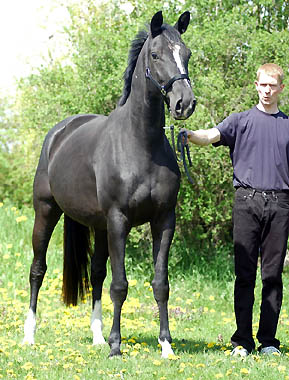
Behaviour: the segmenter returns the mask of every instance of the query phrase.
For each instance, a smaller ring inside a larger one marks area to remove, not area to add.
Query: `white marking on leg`
[[[101,300],[97,301],[95,301],[94,309],[93,309],[91,317],[91,329],[93,333],[93,345],[105,344],[106,343],[104,338],[102,334],[102,309]]]
[[[34,337],[36,329],[36,314],[30,308],[26,319],[24,325],[24,335],[23,344],[34,344]]]
[[[159,339],[158,341],[161,346],[162,350],[162,358],[168,359],[169,355],[173,355],[174,357],[174,353],[171,347],[171,345],[166,339],[163,341],[162,341]]]

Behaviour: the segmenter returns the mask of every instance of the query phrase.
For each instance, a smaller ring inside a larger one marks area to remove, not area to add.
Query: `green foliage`
[[[93,113],[108,114],[115,106],[122,92],[122,76],[125,69],[130,42],[155,12],[162,8],[166,22],[173,24],[181,12],[188,9],[192,14],[191,24],[183,38],[192,51],[189,70],[198,103],[196,111],[188,121],[178,123],[167,120],[168,124],[174,123],[178,129],[184,126],[193,129],[213,127],[232,112],[240,112],[253,106],[257,100],[256,91],[254,87],[255,73],[259,65],[271,61],[280,64],[288,75],[287,53],[289,45],[289,33],[288,28],[289,6],[287,1],[204,0],[186,1],[169,0],[162,5],[154,0],[149,2],[131,1],[134,10],[128,15],[123,8],[125,1],[116,0],[99,4],[91,0],[83,0],[78,4],[70,7],[71,25],[64,27],[71,44],[71,50],[65,61],[59,61],[53,58],[32,75],[20,81],[13,111],[1,117],[2,121],[0,143],[0,191],[3,198],[8,197],[18,204],[31,203],[33,178],[44,136],[52,126],[69,115],[80,113]],[[184,174],[178,201],[176,238],[174,243],[186,241],[197,249],[208,252],[222,250],[224,245],[231,246],[231,213],[233,192],[231,164],[227,148],[200,147],[190,146],[194,166],[190,170],[195,182],[193,186],[189,185]],[[132,230],[130,248],[146,252],[151,249],[148,226]],[[288,113],[289,86],[286,86],[281,98],[281,109]],[[174,255],[176,263],[182,260],[182,265],[186,266],[189,258],[185,252],[181,259]]]

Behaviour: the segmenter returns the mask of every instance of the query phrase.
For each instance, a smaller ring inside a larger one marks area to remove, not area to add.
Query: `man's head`
[[[260,77],[261,74],[263,73],[276,78],[278,80],[279,84],[282,84],[283,82],[284,77],[284,73],[281,67],[276,64],[272,63],[266,63],[259,67],[259,68],[257,71],[257,81],[259,81]]]
[[[282,68],[275,64],[271,63],[267,63],[259,67],[257,74],[257,79],[255,82],[256,87],[259,97],[259,105],[267,112],[277,112],[277,106],[278,98],[279,94],[283,91],[284,86],[283,82],[284,74]]]

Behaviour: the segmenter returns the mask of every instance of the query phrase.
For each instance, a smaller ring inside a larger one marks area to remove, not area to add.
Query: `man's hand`
[[[193,143],[197,145],[205,146],[220,141],[221,136],[219,130],[216,128],[205,129],[201,129],[194,131],[188,130],[182,127],[181,132],[186,131],[188,139],[188,141]]]
[[[187,130],[186,128],[182,128],[180,131],[180,133],[182,132],[186,132],[187,136],[187,138],[191,143],[192,139],[191,141],[193,133],[191,130]],[[183,135],[182,137],[182,144],[186,143],[185,142],[185,139]]]

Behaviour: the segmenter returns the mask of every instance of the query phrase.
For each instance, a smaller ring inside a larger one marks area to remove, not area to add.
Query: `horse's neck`
[[[131,126],[134,130],[133,132],[139,134],[142,139],[146,140],[150,143],[158,139],[162,138],[164,132],[163,128],[165,125],[165,116],[163,100],[161,94],[156,94],[153,98],[148,89],[148,79],[145,78],[145,67],[137,67],[133,78],[131,92],[128,103]]]

